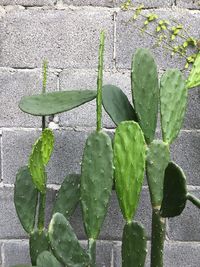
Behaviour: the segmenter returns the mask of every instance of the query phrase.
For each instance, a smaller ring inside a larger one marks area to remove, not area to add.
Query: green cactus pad
[[[71,91],[66,91],[60,92],[46,93],[38,95],[26,96],[22,98],[19,104],[19,108],[24,112],[32,115],[39,116],[46,116],[63,112],[68,111],[81,105],[92,100],[96,97],[96,92],[91,90],[82,90],[78,91],[75,90]]]
[[[163,139],[164,141],[170,144],[175,140],[179,133],[182,125],[186,108],[187,100],[187,93],[188,91],[182,74],[179,70],[173,69],[168,69],[164,74],[161,79],[160,98],[161,120],[161,124]]]
[[[70,174],[72,175],[68,175],[63,182],[59,191],[57,195],[56,200],[54,205],[53,214],[58,212],[62,214],[68,219],[69,219],[72,214],[73,214],[78,203],[80,199],[80,175],[76,174]]]
[[[81,200],[84,222],[86,233],[89,238],[97,239],[99,232],[105,217],[110,197],[112,191],[113,179],[113,156],[112,145],[110,137],[104,132],[101,131],[92,133],[87,139],[84,151],[82,163],[81,184]]]
[[[36,265],[37,258],[43,251],[47,251],[49,249],[49,245],[48,234],[45,230],[41,231],[35,230],[35,231],[31,233],[29,241],[30,255],[32,264],[35,265]]]
[[[33,184],[31,175],[27,166],[20,168],[16,176],[16,179],[14,191],[14,201],[17,214],[24,229],[27,233],[31,233],[33,231],[35,223],[35,219],[37,204],[38,196],[38,192],[34,184]]]
[[[43,252],[38,256],[37,261],[37,267],[62,267],[62,266],[58,261],[50,252],[46,251]]]
[[[144,136],[141,129],[138,124],[132,121],[120,123],[116,130],[114,140],[114,154],[115,176],[115,185],[118,198],[121,209],[124,217],[126,221],[131,222],[136,210],[138,203],[140,194],[142,187],[144,177],[145,165],[146,147],[145,143]]]
[[[43,161],[42,150],[42,138],[39,138],[34,145],[33,148],[32,152],[29,159],[29,169],[32,176],[32,178],[33,182],[38,190],[42,193],[44,193],[46,189],[46,175]]]
[[[120,122],[132,120],[137,121],[137,117],[135,111],[133,107],[130,103],[127,97],[120,88],[117,87],[113,85],[106,85],[104,86],[103,87],[103,104],[104,108],[115,124],[118,125]]]
[[[147,242],[146,233],[144,227],[140,224],[136,222],[131,222],[130,224],[126,224],[123,231],[122,244],[122,267],[133,267],[131,266],[138,267],[143,267],[145,266],[145,262],[147,251]]]
[[[186,204],[187,197],[187,193],[186,178],[184,173],[182,169],[177,165],[173,162],[170,162],[167,167],[165,171],[164,188],[164,194],[161,209],[161,216],[164,217],[174,217],[180,215],[184,209]]]
[[[48,163],[52,153],[54,145],[54,135],[51,129],[46,128],[42,133],[42,138],[41,136],[42,141],[42,145],[41,150],[42,154],[43,162],[44,165],[48,165],[46,164]]]
[[[159,85],[158,80],[157,67],[153,58],[149,51],[147,49],[139,48],[136,52],[133,57],[132,64],[131,79],[132,93],[135,110],[137,114],[139,123],[144,133],[145,138],[147,143],[149,143],[153,141],[155,134],[156,127],[157,123],[158,105],[159,99]]]
[[[49,237],[51,246],[54,254],[59,261],[66,265],[70,267],[87,267],[88,265],[90,260],[88,255],[81,246],[72,228],[67,220],[62,214],[58,213],[54,214],[49,226]]]
[[[200,86],[200,52],[197,56],[197,57],[194,63],[191,71],[188,78],[187,83],[187,87],[188,89],[193,88],[199,86]]]
[[[147,177],[150,193],[152,206],[154,207],[161,206],[162,201],[163,197],[163,192],[164,180],[165,170],[170,160],[170,154],[168,145],[158,140],[154,140],[150,145],[148,149],[147,156],[147,162],[146,166],[147,170]]]

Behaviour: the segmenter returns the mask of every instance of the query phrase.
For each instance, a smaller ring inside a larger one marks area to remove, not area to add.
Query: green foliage
[[[46,116],[61,113],[75,108],[96,98],[96,92],[91,90],[74,90],[72,91],[54,92],[50,93],[40,94],[38,95],[26,96],[22,98],[19,104],[19,108],[24,112],[35,116]]]
[[[146,165],[147,173],[147,177],[149,188],[151,199],[152,207],[161,206],[162,201],[163,197],[163,190],[164,178],[165,170],[169,162],[170,158],[170,154],[168,145],[159,140],[154,140],[149,146],[147,154],[147,160]]]
[[[72,228],[67,220],[62,214],[58,213],[57,213],[55,214],[54,214],[49,226],[49,238],[51,246],[55,255],[58,260],[69,267],[87,267],[90,261],[89,256],[84,250],[81,246]]]
[[[58,191],[54,205],[53,212],[53,214],[58,212],[62,214],[67,218],[65,219],[69,219],[70,217],[74,212],[80,199],[80,175],[76,174],[69,174],[64,180],[59,191]]]
[[[81,202],[83,214],[84,224],[87,236],[90,238],[97,239],[103,222],[105,217],[108,206],[109,200],[111,195],[113,180],[113,156],[112,145],[110,137],[104,132],[100,131],[101,132],[93,132],[87,139],[83,155],[82,163],[81,178]]]
[[[24,229],[27,233],[31,233],[33,231],[35,223],[36,210],[38,197],[38,192],[34,184],[33,184],[31,175],[27,166],[20,168],[16,176],[16,179],[14,191],[14,201],[17,214]]]
[[[122,211],[124,217],[127,222],[131,222],[136,210],[138,203],[140,194],[142,187],[144,176],[145,165],[146,147],[143,133],[138,124],[132,121],[128,122],[124,122],[120,123],[116,130],[114,140],[114,155],[115,177],[115,185],[120,207]]]
[[[135,53],[132,60],[131,81],[132,94],[133,98],[134,107],[137,114],[139,123],[144,133],[146,141],[148,144],[154,140],[155,133],[157,122],[158,105],[159,89],[158,80],[157,67],[153,58],[148,49],[138,48]]]
[[[196,58],[196,60],[195,60],[191,71],[188,78],[187,83],[187,88],[189,89],[200,85],[200,53],[199,53]]]
[[[37,261],[37,267],[62,267],[62,266],[58,261],[50,252],[46,251],[43,252],[38,256]]]
[[[137,121],[137,117],[135,111],[133,107],[130,103],[127,97],[120,88],[117,87],[113,85],[107,85],[103,86],[103,104],[104,108],[111,118],[117,126],[120,122],[125,121],[132,120]]]
[[[136,222],[132,222],[130,223],[125,225],[123,232],[122,243],[122,267],[130,267],[132,266],[137,267],[141,267],[145,265],[145,261],[147,252],[147,242],[146,233],[144,227],[140,224]]]
[[[187,102],[187,98],[188,92],[185,81],[180,71],[175,69],[168,69],[161,78],[160,95],[160,101],[161,123],[162,133],[164,142],[171,144],[179,134],[183,121],[185,113]]]
[[[47,128],[43,130],[41,138],[42,142],[42,145],[41,150],[43,163],[45,166],[49,162],[54,146],[54,135],[51,129],[50,129]]]

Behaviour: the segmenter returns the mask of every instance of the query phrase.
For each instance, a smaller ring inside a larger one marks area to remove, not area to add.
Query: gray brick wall
[[[97,54],[99,33],[102,28],[106,30],[105,65],[104,82],[120,86],[131,100],[130,87],[130,71],[131,55],[138,46],[149,47],[154,54],[161,72],[169,67],[176,67],[183,68],[183,61],[178,57],[172,58],[160,48],[153,48],[153,40],[147,36],[141,36],[132,24],[125,25],[130,16],[130,12],[120,12],[119,5],[124,1],[118,0],[0,0],[0,95],[1,99],[0,112],[0,217],[0,267],[7,267],[13,264],[30,262],[28,250],[28,239],[17,218],[13,202],[13,191],[16,172],[19,167],[27,163],[28,156],[31,150],[31,145],[40,133],[41,121],[23,113],[18,109],[18,101],[24,95],[38,93],[41,89],[41,65],[43,58],[47,58],[49,62],[49,75],[47,87],[49,91],[73,89],[96,89],[97,60]],[[80,163],[85,140],[95,125],[95,103],[94,101],[73,111],[57,116],[54,120],[57,124],[55,149],[48,168],[48,176],[49,186],[47,201],[46,221],[49,222],[53,203],[59,185],[67,174],[73,172],[80,173]],[[200,231],[199,224],[200,212],[192,205],[188,203],[185,210],[181,216],[167,221],[167,241],[165,245],[165,267],[198,267],[200,260]],[[187,111],[183,129],[178,139],[172,147],[172,157],[184,170],[187,176],[190,191],[200,197],[200,159],[199,155],[200,147],[200,92],[197,88],[190,91]],[[115,193],[113,192],[107,217],[103,226],[97,248],[97,258],[98,266],[105,267],[121,267],[120,251],[122,230],[124,222],[119,208]],[[156,12],[166,19],[174,17],[183,24],[195,36],[199,38],[200,34],[199,24],[200,20],[200,1],[184,0],[135,0],[135,5],[143,3],[147,9],[156,7]],[[151,211],[148,188],[144,186],[136,219],[142,222],[145,226],[150,240],[151,225]],[[71,220],[71,222],[83,244],[87,244],[79,206]],[[115,126],[104,112],[103,118],[105,127],[112,136]],[[146,265],[149,266],[149,251]]]

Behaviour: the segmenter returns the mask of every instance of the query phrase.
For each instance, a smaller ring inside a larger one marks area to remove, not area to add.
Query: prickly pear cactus
[[[68,220],[71,215],[72,215],[80,199],[80,175],[76,174],[69,174],[64,180],[59,191],[58,192],[55,203],[54,202],[53,214],[58,212],[64,215]]]
[[[28,167],[26,166],[21,168],[20,168],[16,176],[16,179],[14,191],[14,201],[17,214],[23,227],[26,232],[30,234],[33,230],[34,229],[36,212],[38,197],[38,192],[34,184],[33,184],[31,175]]]
[[[137,114],[139,123],[144,133],[145,139],[148,144],[153,141],[155,134],[156,127],[157,123],[158,105],[159,97],[159,87],[158,80],[157,67],[153,58],[148,49],[138,48],[135,53],[132,60],[131,81],[132,92],[134,107]]]
[[[132,121],[128,122],[124,122],[120,123],[116,130],[114,140],[114,155],[115,177],[115,185],[118,198],[119,202],[123,215],[127,222],[131,222],[136,210],[138,203],[140,194],[142,187],[144,176],[145,167],[146,147],[145,143],[144,136],[141,129],[137,123]]]
[[[170,162],[167,167],[165,171],[164,188],[164,197],[162,202],[161,211],[161,216],[166,217],[174,217],[180,215],[184,209],[186,204],[187,196],[187,192],[186,179],[185,175],[183,171],[179,166],[172,162]]]
[[[57,259],[65,265],[69,266],[70,267],[88,267],[90,261],[89,256],[81,246],[72,228],[67,220],[62,214],[58,213],[54,214],[49,226],[49,238],[50,242],[53,252]]]
[[[50,252],[46,251],[43,252],[38,256],[37,261],[37,267],[62,267],[62,266],[58,261]]]
[[[185,113],[187,101],[187,96],[188,92],[185,81],[182,74],[179,70],[174,69],[170,69],[165,72],[161,78],[160,95],[161,122],[162,133],[164,142],[171,143],[175,140],[179,133],[182,125]]]
[[[170,158],[169,145],[158,140],[154,140],[149,146],[147,154],[146,166],[147,170],[147,177],[150,193],[152,206],[155,207],[161,206],[162,201],[163,197],[163,192],[164,182],[165,170],[169,162]]]
[[[46,230],[41,231],[35,230],[35,231],[31,233],[29,242],[30,250],[31,261],[33,265],[36,265],[37,258],[43,251],[47,251],[49,249],[49,245],[48,234],[46,231]]]
[[[132,120],[137,121],[137,116],[133,107],[126,96],[121,89],[113,85],[104,85],[102,89],[103,91],[103,97],[102,99],[104,108],[115,124],[118,125],[120,122],[125,121]]]
[[[112,190],[113,178],[113,154],[111,140],[109,136],[105,132],[99,131],[101,132],[93,132],[87,139],[84,151],[82,163],[81,178],[81,202],[85,229],[88,237],[89,238],[97,239],[103,222],[105,217],[108,205]]]
[[[187,83],[187,88],[189,89],[200,85],[200,52],[197,56],[197,57],[194,63],[191,71],[188,78]]]
[[[43,161],[42,146],[42,138],[39,138],[34,145],[33,148],[32,152],[29,159],[29,169],[32,176],[33,182],[38,190],[42,193],[45,193],[46,187],[46,175]]]
[[[147,240],[146,233],[144,227],[140,224],[136,222],[132,222],[130,223],[125,225],[124,227],[122,241],[122,267],[132,267],[130,266],[139,267],[144,267],[147,251]]]
[[[54,145],[54,137],[53,133],[51,129],[46,128],[46,129],[43,130],[41,138],[42,140],[42,145],[41,150],[42,154],[43,162],[44,165],[48,165],[46,164],[48,163],[52,153]]]

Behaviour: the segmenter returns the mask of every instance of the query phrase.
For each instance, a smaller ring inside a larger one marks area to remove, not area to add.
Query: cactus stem
[[[95,267],[96,257],[96,240],[95,240],[92,238],[91,237],[88,241],[88,251],[90,258],[90,266],[88,267]]]
[[[200,209],[200,199],[197,198],[193,195],[189,193],[187,193],[187,197],[186,195],[187,200],[191,201],[194,205]]]
[[[163,267],[163,253],[164,247],[165,233],[166,223],[165,219],[160,216],[160,209],[156,208],[153,208],[152,219],[152,229],[151,248],[151,267]]]
[[[98,70],[97,88],[97,96],[96,100],[97,106],[97,131],[100,131],[102,126],[102,94],[103,76],[103,62],[104,46],[105,34],[103,30],[100,35],[100,40],[99,53]]]
[[[42,93],[46,93],[46,89],[47,79],[47,75],[48,63],[45,59],[43,62],[43,82]]]
[[[38,219],[38,230],[42,232],[44,228],[45,220],[45,212],[46,196],[46,192],[44,194],[40,193],[39,194],[39,204]]]

